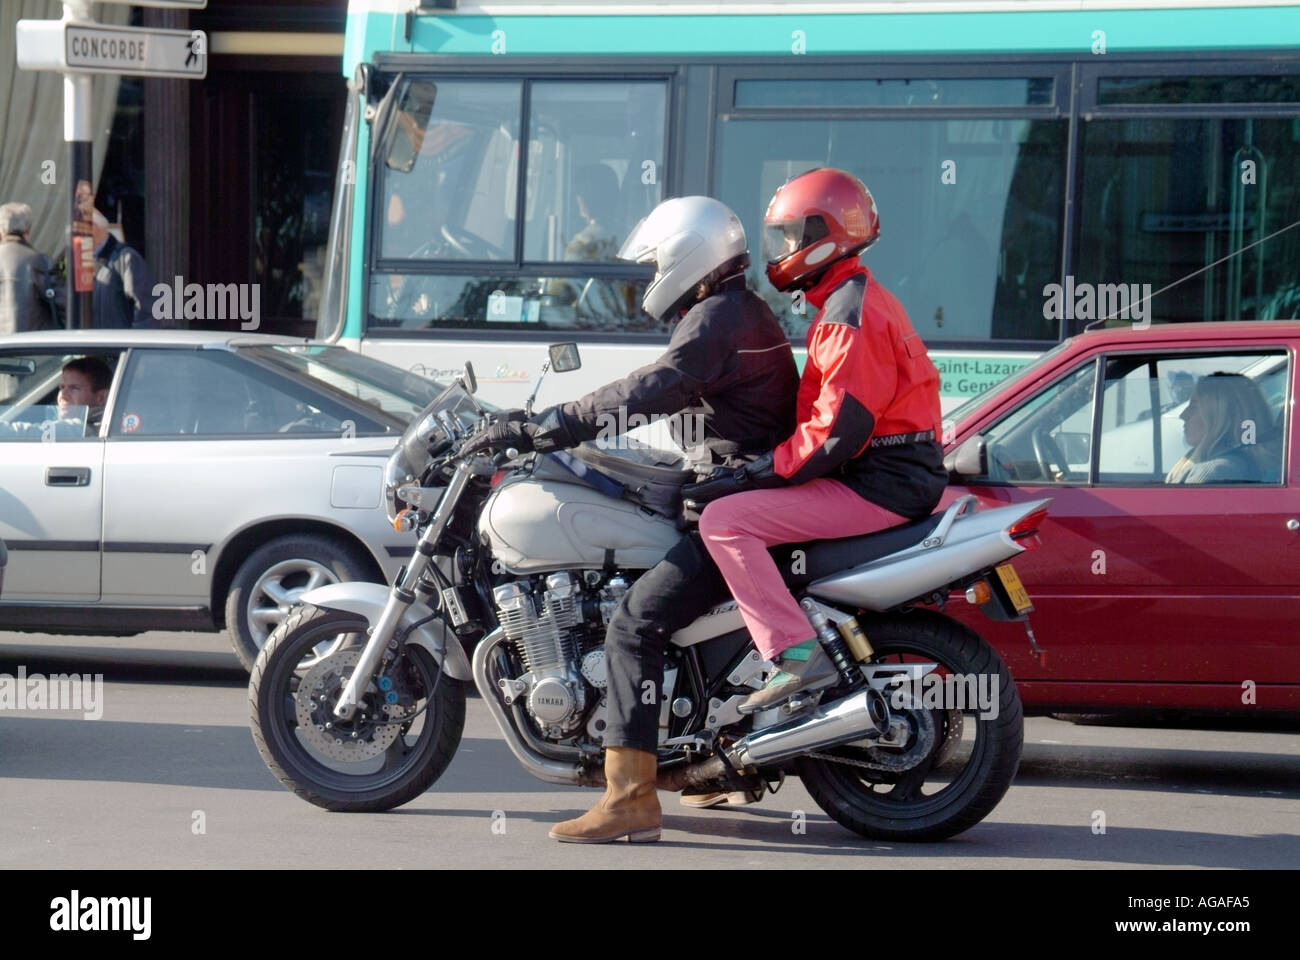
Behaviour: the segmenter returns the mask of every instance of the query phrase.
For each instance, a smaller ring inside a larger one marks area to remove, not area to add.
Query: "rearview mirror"
[[[385,160],[386,164],[390,169],[405,173],[411,172],[420,153],[437,94],[437,85],[424,81],[411,81],[406,88],[394,120],[397,125],[397,130]]]
[[[972,477],[984,475],[987,471],[986,445],[983,435],[977,434],[968,438],[944,458],[944,466],[950,473],[960,477]]]
[[[581,368],[581,360],[576,342],[564,343],[554,344],[549,347],[549,352],[552,370],[559,372],[567,372]]]
[[[470,394],[476,393],[477,387],[477,383],[472,364],[467,360],[465,364],[464,376],[465,384],[467,389]]]

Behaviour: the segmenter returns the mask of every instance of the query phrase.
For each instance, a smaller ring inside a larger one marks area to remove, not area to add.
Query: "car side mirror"
[[[986,439],[980,434],[975,434],[964,441],[945,457],[944,464],[949,473],[961,477],[975,477],[984,475],[987,471]]]
[[[567,342],[550,345],[549,350],[551,369],[560,373],[575,370],[581,368],[581,362],[577,342]]]

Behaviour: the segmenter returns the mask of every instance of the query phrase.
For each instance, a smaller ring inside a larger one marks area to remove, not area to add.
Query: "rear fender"
[[[916,599],[1024,552],[1025,547],[1011,538],[1007,530],[1018,521],[1049,504],[1049,498],[992,509],[971,511],[960,501],[954,503],[932,535],[919,543],[873,561],[818,580],[805,588],[808,594],[831,601],[855,605],[871,611],[882,612]]]
[[[472,673],[467,657],[456,635],[448,629],[441,615],[417,600],[408,607],[400,621],[399,630],[405,630],[417,621],[435,615],[433,619],[414,629],[408,636],[407,642],[416,644],[426,649],[449,677],[464,682],[472,682]],[[319,587],[303,594],[299,601],[319,607],[362,615],[371,626],[377,623],[388,601],[391,588],[387,585],[354,581],[347,581]]]

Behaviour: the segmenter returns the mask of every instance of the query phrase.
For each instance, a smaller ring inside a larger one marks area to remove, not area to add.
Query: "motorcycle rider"
[[[676,320],[667,350],[657,361],[576,401],[553,406],[525,421],[521,412],[507,412],[465,446],[464,453],[491,448],[549,452],[595,438],[611,421],[626,425],[635,415],[666,415],[680,445],[685,417],[699,417],[703,424],[703,442],[687,454],[735,469],[787,436],[793,428],[798,373],[786,334],[767,305],[746,287],[747,243],[741,220],[723,204],[708,197],[684,197],[663,201],[634,229],[617,255],[622,259],[655,264],[657,271],[642,300],[643,310],[662,322]],[[725,598],[725,583],[694,532],[685,536],[625,594],[609,624],[605,644],[608,684],[608,722],[604,733],[606,792],[593,809],[581,817],[555,825],[549,836],[564,842],[651,841],[659,839],[662,815],[656,792],[658,728],[664,657],[669,637]]]
[[[796,429],[770,452],[726,476],[685,488],[682,496],[707,504],[698,525],[706,547],[722,572],[760,654],[777,666],[765,685],[740,705],[742,714],[771,707],[799,691],[832,685],[838,677],[850,688],[864,683],[859,671],[840,653],[832,658],[823,651],[804,612],[788,590],[767,548],[777,544],[863,535],[928,515],[938,505],[947,477],[936,432],[940,424],[939,375],[901,305],[858,260],[880,234],[876,202],[861,181],[841,169],[818,168],[787,181],[773,196],[764,218],[763,252],[769,281],[783,293],[798,290],[819,310],[807,334],[807,358],[798,393]]]

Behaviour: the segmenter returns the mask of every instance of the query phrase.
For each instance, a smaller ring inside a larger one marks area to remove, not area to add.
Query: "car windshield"
[[[436,382],[341,347],[314,345],[291,344],[240,348],[240,352],[298,377],[305,377],[362,401],[405,423],[409,422],[447,387],[445,382]]]
[[[1011,383],[1034,375],[1050,363],[1071,344],[1072,340],[1068,338],[1015,373],[1003,380],[993,384],[982,392],[967,400],[944,416],[943,419],[946,424],[960,424],[964,418],[976,412],[988,399]]]

